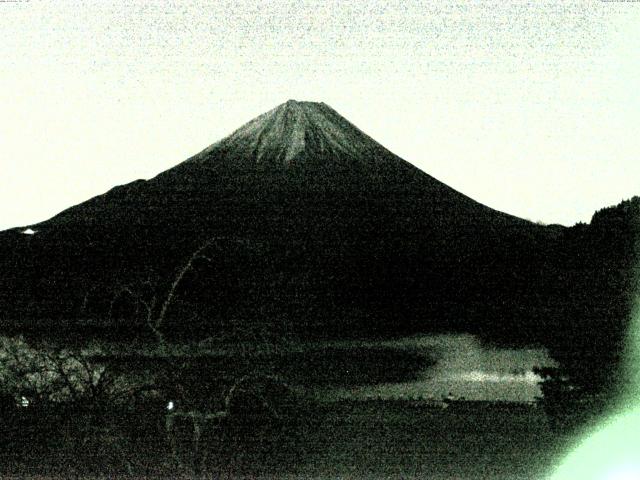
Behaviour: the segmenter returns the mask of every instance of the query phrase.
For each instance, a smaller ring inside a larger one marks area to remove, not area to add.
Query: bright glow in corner
[[[640,479],[640,467],[637,465],[628,466],[626,465],[612,471],[608,476],[607,474],[606,480],[635,480]]]
[[[640,407],[632,412],[615,417],[606,423],[604,427],[592,434],[569,455],[555,473],[551,476],[550,480],[640,480]]]
[[[620,399],[617,413],[612,414],[608,419],[572,451],[550,478],[552,480],[640,480],[640,316],[640,276],[636,283],[638,291],[629,329],[625,355],[624,375],[628,382],[628,387]]]

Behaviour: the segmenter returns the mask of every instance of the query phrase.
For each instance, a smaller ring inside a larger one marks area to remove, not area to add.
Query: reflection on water
[[[385,347],[404,349],[426,356],[434,361],[433,365],[426,364],[414,380],[390,382],[374,385],[326,389],[320,395],[335,398],[441,398],[450,396],[472,400],[500,400],[529,402],[534,400],[541,393],[538,385],[539,377],[531,371],[534,367],[553,366],[554,362],[543,348],[504,348],[488,346],[470,334],[440,334],[436,335],[423,335],[384,342]],[[368,344],[364,343],[352,344],[353,348],[363,347]]]
[[[460,380],[474,382],[493,382],[497,383],[510,382],[538,383],[542,378],[532,371],[527,371],[523,373],[513,373],[507,374],[495,373],[491,373],[480,371],[473,371],[468,373],[457,374],[451,377],[455,380]]]

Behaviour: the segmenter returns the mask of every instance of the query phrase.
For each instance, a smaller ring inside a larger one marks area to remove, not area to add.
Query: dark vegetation
[[[0,354],[3,365],[1,383],[3,393],[0,453],[3,476],[43,475],[47,477],[94,476],[139,476],[164,477],[212,475],[231,468],[253,472],[269,469],[279,471],[290,462],[296,463],[301,435],[313,428],[317,415],[314,401],[302,392],[291,387],[284,378],[272,371],[269,362],[259,361],[253,356],[204,357],[116,358],[110,355],[95,356],[79,350],[42,344],[31,346],[19,338],[5,339]]]
[[[559,369],[541,371],[546,380],[541,384],[547,407],[561,422],[573,417],[571,428],[592,421],[612,408],[629,381],[621,370],[624,355],[628,353],[627,344],[633,304],[638,298],[638,267],[640,263],[640,198],[636,197],[615,207],[603,209],[595,213],[589,225],[579,224],[568,230],[557,254],[557,273],[558,291],[566,293],[565,301],[557,300],[559,318],[542,339],[543,343],[559,364]]]
[[[267,370],[256,371],[255,366],[268,364],[253,358],[192,358],[160,359],[83,358],[89,369],[102,372],[101,397],[82,393],[88,378],[76,378],[77,394],[60,398],[41,395],[27,407],[16,406],[14,398],[4,398],[0,450],[0,476],[42,475],[48,478],[90,477],[177,478],[335,478],[447,478],[536,479],[551,466],[563,445],[549,431],[543,410],[528,405],[452,404],[445,410],[417,401],[351,401],[318,403]],[[49,350],[53,358],[75,358],[76,352]],[[58,387],[47,392],[55,393],[65,389],[64,382],[54,383]],[[14,340],[9,344],[24,350],[25,344]],[[173,402],[173,410],[167,410],[167,399]],[[74,369],[69,365],[62,369],[71,373]],[[46,351],[42,344],[36,352]]]

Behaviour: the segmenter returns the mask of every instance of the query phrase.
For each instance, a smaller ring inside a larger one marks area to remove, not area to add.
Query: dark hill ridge
[[[407,330],[445,328],[486,330],[509,318],[519,318],[525,333],[550,307],[545,292],[553,288],[553,267],[547,260],[564,229],[539,226],[489,208],[452,189],[388,151],[323,103],[289,101],[253,120],[200,153],[148,181],[138,181],[115,188],[33,227],[35,236],[20,235],[19,228],[0,233],[2,279],[0,301],[6,328],[77,328],[80,324],[113,332],[145,332],[139,306],[113,298],[126,285],[163,297],[181,265],[204,243],[216,237],[208,254],[211,262],[200,262],[185,279],[167,315],[165,328],[170,335],[211,336],[230,322],[246,325],[280,324],[301,334],[319,333],[339,337],[349,334],[398,333]]]

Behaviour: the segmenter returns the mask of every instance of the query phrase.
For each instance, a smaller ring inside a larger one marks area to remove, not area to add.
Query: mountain
[[[530,318],[521,325],[534,325],[541,313],[539,291],[532,290],[551,267],[545,259],[564,231],[560,226],[543,227],[486,207],[442,183],[387,150],[325,104],[290,100],[253,120],[191,158],[149,180],[126,184],[64,211],[45,222],[0,232],[2,282],[0,286],[1,328],[7,331],[103,331],[115,335],[144,335],[146,306],[157,316],[179,273],[198,249],[207,246],[179,282],[162,326],[167,335],[204,338],[236,325],[267,325],[274,331],[285,328],[301,335],[383,335],[408,331],[442,329],[494,329],[498,318]],[[35,234],[22,234],[28,226]]]

